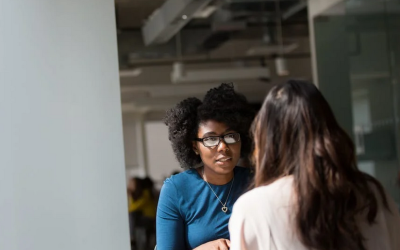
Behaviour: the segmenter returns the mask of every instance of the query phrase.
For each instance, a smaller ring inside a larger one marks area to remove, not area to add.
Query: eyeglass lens
[[[203,141],[204,145],[210,147],[218,145],[221,139],[220,137],[216,136],[212,136],[210,137],[204,138]],[[228,144],[233,144],[239,141],[240,139],[240,134],[236,133],[232,134],[228,134],[224,136],[223,137],[224,142]]]

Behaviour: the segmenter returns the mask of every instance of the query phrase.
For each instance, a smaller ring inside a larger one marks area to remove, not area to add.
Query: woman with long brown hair
[[[253,157],[256,167],[255,188],[242,196],[235,204],[229,226],[231,235],[231,249],[306,250],[400,250],[400,218],[398,209],[392,199],[387,196],[379,181],[357,169],[354,145],[350,138],[338,124],[331,109],[323,96],[313,84],[291,80],[272,89],[267,96],[261,109],[253,124],[253,131],[255,146]]]

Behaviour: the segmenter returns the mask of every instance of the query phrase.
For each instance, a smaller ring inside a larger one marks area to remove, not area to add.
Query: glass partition
[[[346,0],[333,7],[314,19],[318,71],[318,82],[321,90],[327,98],[343,127],[353,136],[357,149],[358,162],[360,169],[378,178],[393,198],[400,204],[400,188],[396,182],[399,171],[400,117],[399,89],[400,71],[400,1],[352,0]]]

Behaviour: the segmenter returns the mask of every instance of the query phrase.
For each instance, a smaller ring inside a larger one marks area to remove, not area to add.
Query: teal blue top
[[[226,206],[228,210],[226,213],[222,211],[222,206],[206,182],[203,180],[195,169],[191,169],[179,174],[172,176],[165,181],[161,191],[158,204],[156,222],[157,250],[176,250],[193,249],[207,242],[222,238],[226,239],[230,239],[228,228],[228,224],[231,214],[233,205],[239,197],[242,194],[247,190],[251,178],[250,169],[239,167],[235,167],[234,172],[234,180],[231,192],[227,201],[228,194],[231,187],[232,181],[224,185],[210,185],[224,204],[227,199]]]

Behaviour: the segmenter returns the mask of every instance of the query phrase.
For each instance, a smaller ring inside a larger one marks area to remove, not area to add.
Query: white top
[[[307,250],[294,233],[293,227],[290,222],[293,217],[293,210],[290,204],[291,198],[293,191],[292,187],[293,177],[284,177],[267,186],[259,187],[252,190],[240,197],[235,204],[233,210],[229,225],[231,241],[231,250]],[[384,209],[381,203],[376,219],[376,223],[371,226],[364,222],[360,222],[360,226],[362,233],[366,240],[365,245],[367,250],[400,250],[400,217],[398,209],[392,198],[388,197],[388,201],[391,213]]]

